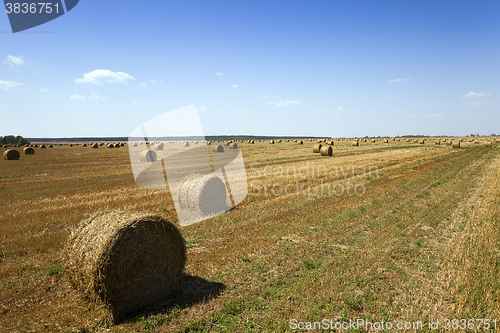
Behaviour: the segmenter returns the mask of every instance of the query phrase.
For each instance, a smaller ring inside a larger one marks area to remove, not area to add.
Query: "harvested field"
[[[450,145],[420,144],[403,140],[379,144],[362,144],[353,148],[353,140],[338,141],[333,147],[333,156],[327,158],[311,151],[316,142],[305,140],[301,146],[291,140],[272,145],[265,141],[238,144],[245,160],[249,189],[248,197],[233,210],[191,226],[180,228],[169,190],[145,190],[135,185],[127,149],[85,149],[66,146],[37,150],[34,155],[21,154],[18,161],[0,160],[0,326],[4,332],[32,331],[101,332],[164,332],[193,331],[264,332],[289,331],[289,319],[317,320],[342,316],[335,319],[382,318],[386,321],[420,321],[450,318],[500,318],[498,250],[500,246],[500,145],[494,142],[491,147],[463,141],[459,150]],[[67,280],[68,266],[62,250],[71,230],[92,213],[125,210],[159,216],[176,224],[187,243],[186,275],[176,296],[153,308],[143,309],[121,324],[107,322],[106,313],[100,303],[90,303]]]

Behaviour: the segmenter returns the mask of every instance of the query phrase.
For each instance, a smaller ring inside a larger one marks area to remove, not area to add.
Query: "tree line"
[[[15,144],[19,145],[23,145],[30,144],[30,141],[27,139],[21,136],[7,135],[9,136],[0,136],[0,145],[6,145],[4,144],[11,145],[15,145]]]

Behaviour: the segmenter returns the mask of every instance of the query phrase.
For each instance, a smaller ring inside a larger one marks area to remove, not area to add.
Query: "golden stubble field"
[[[63,146],[36,150],[35,155],[22,155],[19,161],[0,160],[0,332],[105,332],[214,332],[263,332],[290,331],[294,322],[316,322],[327,319],[334,323],[360,319],[373,322],[412,323],[411,331],[421,331],[417,322],[422,322],[424,332],[429,322],[439,320],[439,331],[445,331],[446,319],[480,319],[499,320],[500,226],[500,150],[497,142],[490,148],[464,140],[460,149],[429,140],[424,144],[401,141],[361,142],[359,147],[351,147],[352,141],[335,141],[333,157],[324,157],[312,153],[313,142],[239,143],[244,156],[250,195],[235,209],[213,218],[181,229],[188,246],[187,276],[179,293],[167,303],[145,311],[118,325],[107,322],[100,304],[90,303],[69,286],[65,273],[65,261],[61,250],[72,228],[91,213],[121,209],[151,213],[178,223],[172,199],[168,190],[146,190],[135,186],[127,146],[116,149]],[[368,326],[359,326],[357,331],[374,331]]]

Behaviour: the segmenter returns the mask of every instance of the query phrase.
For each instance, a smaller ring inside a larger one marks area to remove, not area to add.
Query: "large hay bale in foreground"
[[[453,142],[452,145],[453,148],[460,148],[460,141],[455,141],[457,142]]]
[[[227,189],[225,184],[220,178],[213,174],[202,175],[200,174],[193,174],[183,180],[179,190],[178,200],[182,209],[195,209],[204,215],[207,216],[227,210],[229,208],[227,204]]]
[[[319,144],[315,144],[313,147],[313,153],[320,153],[321,147],[322,149],[322,144],[318,143]]]
[[[221,145],[215,144],[217,145],[211,145],[211,150],[214,152],[224,152],[224,147]]]
[[[96,214],[85,220],[72,232],[64,251],[67,261],[66,269],[71,284],[90,299],[103,301],[113,321],[120,322],[128,315],[145,307],[156,305],[164,301],[177,290],[182,277],[186,259],[186,249],[183,237],[173,224],[157,216],[153,216],[143,213],[134,213],[122,211]]]
[[[17,150],[11,149],[7,149],[9,150],[4,151],[3,156],[5,160],[19,160],[20,156],[20,154]]]
[[[139,156],[140,156],[140,161],[145,162],[153,162],[157,161],[157,155],[155,151],[151,150],[145,150],[141,152]]]
[[[30,147],[26,147],[24,148],[24,152],[27,156],[27,154],[34,154],[35,152],[36,151],[32,148]]]
[[[331,146],[326,145],[326,146],[321,147],[320,152],[321,156],[332,156],[333,152],[333,150]]]

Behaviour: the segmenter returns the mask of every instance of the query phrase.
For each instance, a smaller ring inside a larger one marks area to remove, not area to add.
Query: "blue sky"
[[[410,134],[439,135],[500,134],[499,96],[500,90],[500,2],[496,1],[233,1],[106,1],[82,0],[72,11],[55,20],[23,32],[12,34],[6,13],[0,16],[0,135],[14,134],[31,137],[128,136],[135,127],[160,114],[196,103],[206,135],[240,134],[347,137],[358,136],[390,136]]]

